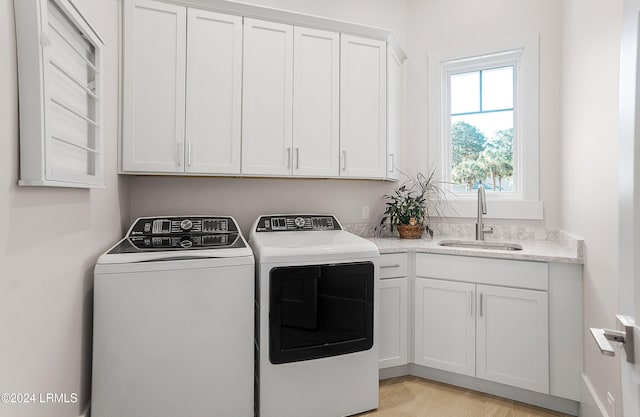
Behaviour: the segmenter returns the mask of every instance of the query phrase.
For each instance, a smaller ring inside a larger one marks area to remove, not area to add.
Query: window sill
[[[489,199],[487,202],[487,214],[482,216],[487,219],[500,219],[543,220],[543,202],[534,200],[493,200]],[[460,199],[458,200],[449,200],[445,212],[447,217],[460,218],[475,218],[477,215],[477,199]]]

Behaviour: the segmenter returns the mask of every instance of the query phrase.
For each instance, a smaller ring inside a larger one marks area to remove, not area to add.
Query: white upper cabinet
[[[121,173],[266,176],[397,179],[398,144],[401,128],[402,51],[389,48],[389,69],[387,74],[387,42],[366,37],[384,38],[393,35],[377,29],[319,18],[249,6],[238,9],[230,3],[223,8],[228,14],[190,7],[181,1],[127,0],[123,3],[123,57],[121,162]],[[318,28],[336,26],[355,34],[349,35]],[[255,16],[263,16],[280,21],[258,20]],[[252,18],[240,16],[252,9]]]
[[[291,173],[292,165],[293,67],[293,26],[284,24],[245,18],[244,27],[243,99],[242,144],[242,174],[287,175]]]
[[[125,172],[240,174],[242,61],[242,17],[222,14],[147,0],[132,0],[124,3],[124,62],[122,168]]]
[[[399,164],[399,143],[401,135],[402,115],[402,61],[390,47],[388,50],[387,65],[388,72],[387,77],[387,141],[387,166],[386,177],[392,179],[397,179],[400,177]]]
[[[185,78],[186,46],[186,8],[165,3],[146,0],[132,0],[124,2],[124,54],[122,167],[123,171],[177,172],[183,170],[185,122]]]
[[[17,43],[20,119],[20,185],[88,188],[103,186],[102,99],[101,67],[103,42],[77,8],[67,0],[15,0],[15,10]]]
[[[197,173],[215,173],[236,174],[240,172],[242,61],[242,17],[189,8],[187,20],[187,43],[186,126],[185,171]]]
[[[339,149],[340,57],[340,40],[339,33],[299,27],[294,27],[294,77],[293,102],[293,175],[330,177],[338,175]]]
[[[385,178],[387,167],[387,147],[386,142],[387,132],[386,73],[386,42],[342,34],[341,39],[341,155],[342,161],[339,175],[347,177]]]
[[[339,50],[339,33],[317,30],[245,18],[243,109],[242,173],[254,175],[284,175],[325,177],[338,176],[339,134]]]

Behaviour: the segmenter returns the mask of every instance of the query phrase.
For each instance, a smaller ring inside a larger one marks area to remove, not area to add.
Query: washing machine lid
[[[230,217],[208,216],[166,216],[162,217],[142,217],[137,219],[130,228],[126,236],[98,259],[98,264],[111,263],[120,263],[143,262],[165,260],[242,257],[252,257],[252,252],[242,235],[234,219]]]

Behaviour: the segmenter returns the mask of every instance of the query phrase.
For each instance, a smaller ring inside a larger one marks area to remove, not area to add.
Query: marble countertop
[[[583,241],[569,236],[563,239],[555,240],[509,240],[508,243],[516,243],[522,246],[523,250],[517,251],[448,247],[439,246],[438,243],[444,240],[459,240],[459,237],[451,236],[443,236],[432,239],[402,239],[391,237],[366,237],[376,244],[381,254],[413,251],[416,252],[494,258],[518,260],[580,264],[584,264],[583,253]]]

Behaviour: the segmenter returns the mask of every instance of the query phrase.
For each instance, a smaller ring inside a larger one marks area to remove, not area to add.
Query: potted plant
[[[391,195],[384,195],[386,207],[378,228],[382,231],[388,224],[392,232],[397,228],[400,238],[420,239],[425,230],[431,238],[434,232],[430,226],[430,218],[434,215],[443,216],[443,204],[446,204],[446,191],[443,185],[447,183],[434,179],[435,171],[434,169],[428,177],[421,173],[417,174],[415,178],[410,178],[404,183]]]

